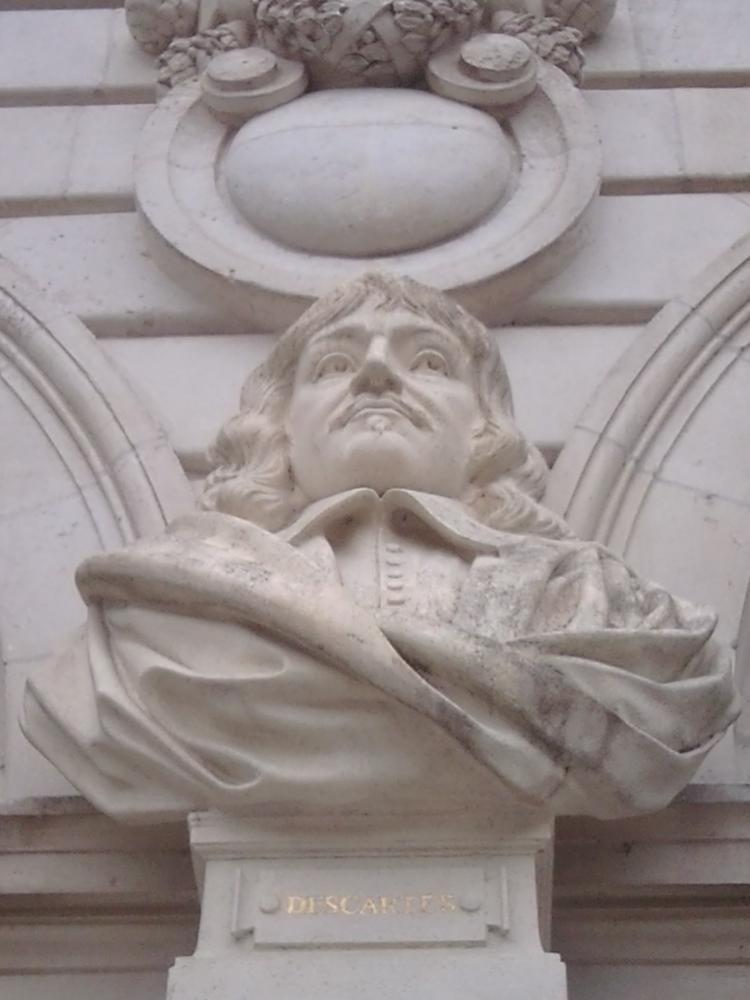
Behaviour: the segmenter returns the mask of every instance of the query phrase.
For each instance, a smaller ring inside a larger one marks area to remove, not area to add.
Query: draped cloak
[[[212,807],[246,813],[308,809],[386,809],[472,808],[492,800],[501,808],[614,817],[662,808],[683,787],[738,713],[730,653],[713,638],[714,616],[637,577],[620,559],[597,544],[502,532],[478,523],[457,501],[395,489],[382,496],[362,488],[315,504],[277,535],[228,514],[204,513],[179,517],[161,537],[86,560],[76,578],[88,609],[88,621],[63,658],[49,664],[27,687],[23,727],[29,739],[100,809],[122,819],[147,822],[182,817],[188,810]],[[429,575],[424,578],[419,610],[362,608],[343,585],[327,530],[343,517],[377,507],[386,518],[405,516],[466,565],[448,606],[431,607]]]

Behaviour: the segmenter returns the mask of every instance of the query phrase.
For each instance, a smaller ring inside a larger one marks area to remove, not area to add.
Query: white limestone
[[[431,89],[444,96],[474,106],[496,109],[519,102],[533,93],[536,86],[538,73],[538,59],[525,42],[512,36],[493,32],[479,34],[462,44],[441,50],[432,57],[428,65],[427,82]]]
[[[592,215],[588,243],[560,277],[552,280],[516,310],[516,321],[522,325],[547,324],[634,324],[650,319],[679,288],[688,274],[696,272],[747,232],[750,221],[750,202],[729,194],[635,196],[599,198]],[[13,219],[0,222],[0,238],[5,256],[35,279],[36,283],[80,317],[99,336],[177,335],[215,333],[229,334],[279,329],[279,309],[258,308],[245,316],[230,314],[223,302],[212,303],[161,275],[145,245],[136,215],[128,213],[106,215],[65,216]],[[286,320],[291,322],[301,309],[301,305]],[[489,317],[494,326],[501,320],[497,315]]]
[[[642,62],[627,30],[630,6],[624,1],[603,39],[588,44],[587,80],[602,91],[588,91],[604,141],[606,190],[636,192],[648,198],[607,199],[585,259],[593,279],[578,271],[530,309],[528,319],[596,321],[604,325],[512,329],[500,334],[516,393],[519,424],[536,442],[559,447],[576,414],[630,335],[609,342],[612,321],[641,322],[711,257],[747,229],[741,193],[723,195],[707,208],[701,195],[662,199],[662,191],[742,191],[748,171],[743,85],[749,80],[745,54],[731,55],[748,35],[746,0],[642,5],[660,37],[658,57]],[[748,851],[747,803],[713,807],[693,801],[647,820],[558,822],[555,949],[565,954],[572,1000],[660,1000],[674,994],[689,1000],[744,998],[747,986],[747,928],[735,900],[747,892]],[[192,950],[189,863],[178,876],[164,853],[161,830],[89,827],[92,816],[73,814],[64,833],[58,810],[83,806],[69,799],[6,804],[0,833],[0,891],[6,892],[0,936],[0,995],[17,1000],[164,1000],[167,964]],[[114,343],[139,394],[147,385],[155,413],[169,411],[170,437],[186,452],[204,449],[212,426],[230,415],[240,371],[264,357],[269,338],[240,335],[230,363],[229,334],[267,327],[257,315],[236,326],[203,299],[158,278],[130,217],[16,219],[0,235],[0,243],[70,304],[85,309],[101,333],[148,334],[143,342]],[[108,140],[89,145],[71,165],[82,185],[66,194],[65,157],[57,155],[69,133],[52,122],[65,108],[2,107],[5,126],[0,169],[11,215],[122,210],[131,196],[126,161],[133,139],[124,133],[124,108],[107,101],[151,98],[154,74],[152,59],[144,59],[137,86],[105,83],[89,55],[97,37],[87,26],[110,12],[42,10],[43,2],[34,5],[34,32],[14,31],[15,11],[0,16],[5,73],[0,101],[93,101]],[[703,494],[657,488],[646,500],[631,558],[679,592],[699,583],[728,616],[736,613],[748,566],[739,559],[747,528],[700,477],[702,464],[737,496],[746,456],[725,455],[728,435],[720,413],[742,402],[735,364],[694,413],[693,429],[676,440],[669,476],[702,489]],[[71,789],[39,781],[39,758],[16,729],[5,745],[6,798]],[[29,467],[40,459],[36,490],[54,503],[61,465],[41,445],[27,452]],[[44,583],[61,595],[72,568],[46,553]],[[34,663],[13,660],[8,668],[11,720],[18,710],[16,696]],[[67,92],[59,86],[70,68],[60,58],[73,47],[89,68]],[[125,33],[115,38],[107,59],[139,52]],[[680,534],[696,537],[698,571],[686,558]],[[684,146],[664,108],[670,103],[690,109],[678,119]],[[742,787],[712,786],[702,792],[737,800]],[[714,755],[707,761],[713,781],[741,773],[715,767]],[[28,629],[55,624],[31,609]],[[46,549],[67,545],[66,537],[47,533]],[[18,574],[35,572],[30,559],[17,560]],[[175,332],[200,334],[200,344],[175,338]],[[59,184],[38,164],[48,161],[59,172]],[[714,419],[723,447],[710,448]],[[20,134],[27,115],[41,124]],[[123,157],[108,156],[116,137]],[[672,81],[675,89],[643,90]],[[688,93],[703,80],[704,92]]]
[[[550,906],[549,825],[540,824],[519,834],[500,824],[478,830],[468,817],[438,829],[419,830],[407,825],[375,839],[366,820],[345,825],[334,814],[325,826],[309,830],[309,817],[300,817],[297,824],[240,822],[208,812],[190,816],[191,841],[202,898],[202,916],[195,955],[178,960],[171,971],[167,996],[172,1000],[193,1000],[214,994],[245,1000],[257,995],[293,996],[325,985],[330,1000],[345,1000],[355,993],[367,1000],[402,993],[405,983],[415,1000],[445,1000],[463,993],[479,1000],[493,1000],[500,980],[507,1000],[526,1000],[530,989],[549,1000],[566,1000],[565,970],[558,956],[543,952],[539,916],[545,925]]]
[[[75,567],[86,555],[161,529],[166,519],[190,508],[190,490],[161,429],[143,410],[129,388],[80,322],[46,299],[23,276],[4,264],[0,271],[0,463],[4,469],[0,497],[0,622],[8,725],[1,737],[6,756],[5,789],[18,798],[36,794],[71,794],[72,788],[22,739],[17,724],[23,683],[64,636],[79,624],[85,613],[72,581]]]
[[[6,259],[34,279],[36,284],[69,311],[78,316],[99,336],[117,335],[131,336],[158,330],[164,334],[202,333],[219,328],[224,333],[245,332],[249,321],[241,322],[177,285],[160,273],[145,245],[136,213],[113,214],[45,216],[0,221],[0,237]],[[263,324],[252,322],[255,329]]]
[[[516,319],[528,323],[546,320],[561,323],[610,322],[641,322],[651,319],[654,313],[683,286],[687,275],[695,274],[747,233],[750,222],[750,204],[733,195],[705,194],[701,195],[664,195],[657,198],[632,196],[599,198],[592,211],[592,240],[579,256],[572,260],[565,273],[551,280],[519,308]]]
[[[478,111],[419,92],[360,90],[344,94],[336,91],[311,94],[273,112],[251,119],[232,139],[222,166],[229,196],[247,221],[282,244],[312,253],[362,258],[423,248],[458,235],[471,228],[489,214],[509,188],[514,175],[511,162],[512,146],[495,120]]]
[[[640,63],[644,70],[665,79],[678,78],[687,72],[695,82],[704,74],[729,81],[732,75],[747,75],[747,55],[745,43],[748,10],[744,0],[724,0],[720,3],[708,5],[701,0],[680,0],[678,11],[669,16],[661,7],[650,0],[628,0]]]
[[[217,512],[180,519],[164,537],[86,562],[77,579],[90,610],[88,631],[51,671],[39,670],[27,696],[25,727],[32,740],[100,809],[133,820],[177,817],[194,808],[214,807],[259,816],[303,806],[309,815],[366,811],[374,831],[392,815],[482,814],[487,808],[619,816],[664,805],[683,785],[736,713],[727,655],[710,641],[714,617],[640,581],[611,554],[571,538],[565,525],[537,503],[546,470],[540,455],[512,424],[508,374],[485,329],[447,300],[413,282],[374,276],[353,283],[321,300],[293,327],[243,387],[241,412],[221,432],[203,503]]]
[[[617,90],[586,91],[585,96],[595,116],[603,150],[603,189],[606,193],[629,192],[645,192],[656,189],[678,190],[690,177],[684,159],[680,122],[675,105],[677,91],[670,89],[659,90],[623,89]],[[724,151],[724,136],[718,134],[711,144],[715,148]],[[712,91],[717,110],[723,99],[723,90]],[[725,156],[726,163],[731,162],[731,157]]]
[[[749,242],[745,239],[727,252],[660,312],[609,374],[581,417],[555,468],[547,500],[581,530],[626,554],[646,575],[654,575],[662,563],[670,586],[684,579],[694,600],[709,601],[721,611],[721,633],[729,642],[736,639],[747,584],[750,501],[747,458],[750,430],[746,401],[750,393],[750,371],[743,353],[750,339],[747,324]],[[744,747],[733,753],[731,742],[725,742],[721,752],[707,763],[704,779],[730,781],[744,778],[747,765]],[[686,529],[695,544],[684,545]]]
[[[263,361],[273,346],[272,335],[252,334],[231,336],[109,338],[101,343],[102,348],[117,364],[164,427],[184,466],[197,474],[209,468],[206,453],[215,436],[215,430],[234,413],[246,370]],[[495,333],[513,385],[515,418],[527,437],[540,446],[547,457],[556,455],[572,431],[580,412],[581,399],[591,396],[606,373],[641,330],[637,327],[509,327]]]
[[[366,260],[394,273],[406,273],[444,289],[485,318],[505,318],[523,297],[563,268],[584,242],[586,217],[599,187],[599,147],[586,104],[561,71],[540,63],[537,88],[526,101],[510,106],[503,121],[504,143],[489,115],[479,132],[473,124],[471,145],[459,163],[443,122],[450,117],[462,124],[463,147],[471,115],[445,99],[401,90],[326,91],[269,112],[246,126],[253,141],[244,152],[224,154],[233,131],[217,121],[202,103],[199,85],[184,84],[162,100],[144,127],[136,160],[136,199],[150,249],[160,266],[179,283],[243,316],[256,315],[266,327],[277,328],[292,320],[303,306],[337,282],[360,274]],[[317,146],[316,133],[331,129],[332,121],[372,138],[383,152],[355,153],[357,142],[342,160],[343,138]],[[493,181],[487,167],[490,151],[499,163],[499,145],[507,146],[513,168]],[[433,155],[437,177],[421,176],[424,195],[414,204],[420,176],[414,170]],[[358,165],[367,178],[367,200],[351,184]],[[279,135],[305,112],[304,134]],[[372,106],[389,110],[373,133]],[[306,206],[293,179],[313,187]],[[416,115],[421,128],[403,129]],[[425,204],[440,204],[440,212],[424,211]],[[424,116],[429,113],[430,129],[423,134]],[[355,214],[342,223],[342,208]],[[474,122],[487,112],[473,111]],[[349,164],[339,181],[342,162]],[[361,256],[353,256],[359,239]],[[226,195],[230,185],[235,204]]]
[[[483,7],[475,0],[447,0],[443,5],[428,3],[408,8],[358,0],[331,10],[322,5],[310,5],[302,16],[293,0],[258,0],[255,16],[255,24],[260,43],[284,56],[305,61],[313,80],[318,86],[344,88],[360,86],[406,86],[417,82],[431,53],[455,40],[465,39],[478,27]]]
[[[151,100],[156,75],[152,59],[132,44],[122,10],[100,9],[64,10],[15,10],[0,12],[0,90],[6,103],[58,103],[63,97],[72,103],[94,103],[102,93],[115,101]]]
[[[750,816],[737,788],[711,802],[693,797],[657,814],[608,824],[582,818],[561,820],[556,823],[554,948],[566,961],[571,999],[600,1000],[602,984],[622,992],[636,985],[641,995],[660,1000],[678,981],[699,1000],[708,993],[723,998],[741,996],[746,976],[746,921],[731,896],[742,893],[750,860]],[[79,1000],[84,991],[104,1000],[165,1000],[167,971],[175,956],[194,952],[199,913],[185,831],[168,826],[139,828],[119,825],[90,810],[82,800],[13,803],[0,823],[0,889],[10,895],[4,902],[9,919],[0,924],[3,999]],[[663,905],[643,907],[643,898],[658,895]]]
[[[148,114],[148,106],[124,105],[108,107],[91,106],[0,108],[0,133],[3,137],[3,155],[0,159],[0,209],[11,215],[43,214],[62,206],[98,211],[133,207],[133,152],[136,136]]]
[[[0,13],[0,47],[1,55],[0,90],[8,102],[14,94],[34,92],[41,100],[58,99],[63,89],[70,87],[71,96],[84,103],[103,96],[123,100],[149,100],[153,94],[156,73],[153,58],[139,50],[128,31],[123,10],[76,9],[55,11],[43,10],[7,11]],[[633,7],[640,36],[654,35],[657,40],[642,43],[651,48],[646,63],[639,56],[630,8],[635,0],[620,0],[613,19],[602,36],[586,42],[586,82],[591,86],[627,85],[637,79],[639,86],[664,83],[667,76],[700,87],[701,79],[735,87],[746,70],[742,40],[746,36],[750,10],[744,0],[723,0],[720,19],[704,0],[694,0],[681,13],[679,29],[665,7],[654,5],[651,0],[641,0]],[[106,69],[102,73],[101,51],[108,52]],[[69,48],[75,48],[76,55],[69,55]]]
[[[709,182],[722,183],[733,180],[739,187],[750,174],[750,150],[747,140],[746,125],[750,111],[750,93],[744,88],[724,88],[719,101],[712,101],[709,90],[694,88],[682,88],[675,91],[674,98],[680,126],[686,174],[698,176]]]
[[[730,183],[740,186],[749,169],[745,125],[750,109],[750,96],[741,88],[684,88],[673,89],[589,90],[583,95],[593,114],[603,149],[602,185],[604,191],[649,194],[697,190],[713,190]],[[132,156],[138,134],[153,106],[148,104],[127,105],[0,108],[4,155],[0,161],[1,202],[9,214],[44,215],[50,212],[49,204],[99,211],[134,202]],[[710,123],[721,123],[711,130],[711,143],[704,141]]]
[[[587,91],[586,98],[595,114],[604,152],[604,189],[607,193],[652,191],[656,193],[697,190],[720,190],[730,183],[742,188],[750,170],[750,153],[746,139],[745,125],[750,108],[750,94],[742,88],[710,88],[684,87],[658,90]]]
[[[371,1000],[407,981],[416,1000],[453,997],[460,989],[491,1000],[500,980],[508,1000],[527,1000],[529,988],[551,1000],[567,1000],[564,965],[548,948],[550,837],[555,812],[617,817],[656,808],[675,795],[736,713],[728,659],[710,638],[713,616],[640,581],[611,554],[571,537],[565,525],[537,503],[546,470],[540,456],[514,426],[508,376],[488,331],[448,300],[414,282],[372,275],[322,298],[286,335],[243,387],[241,412],[221,432],[204,502],[215,511],[178,519],[165,536],[86,561],[77,578],[90,610],[87,630],[54,667],[37,663],[26,691],[24,729],[31,739],[100,809],[133,822],[177,818],[196,808],[218,807],[225,815],[192,815],[191,838],[203,900],[196,954],[177,961],[169,976],[169,1000],[296,994],[308,982],[327,982],[330,1000],[347,1000],[353,990]]]
[[[303,94],[308,84],[308,79],[304,66],[297,62],[283,59],[260,47],[253,46],[217,54],[210,60],[201,76],[201,86],[204,101],[219,119],[230,124],[242,125],[251,117],[271,110],[293,100]]]
[[[702,0],[679,0],[679,7],[671,7],[648,0],[621,0],[612,21],[601,37],[586,44],[585,85],[594,87],[618,85],[626,88],[628,84],[674,86],[736,86],[749,80],[744,40],[747,35],[750,12],[744,0],[723,0],[719,3],[708,4]]]

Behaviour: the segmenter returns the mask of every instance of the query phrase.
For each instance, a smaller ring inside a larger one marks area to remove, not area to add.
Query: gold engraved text
[[[285,895],[283,911],[290,916],[310,916],[323,915],[351,917],[358,917],[398,915],[433,915],[453,913],[460,911],[454,894],[430,894],[381,896],[349,895]]]

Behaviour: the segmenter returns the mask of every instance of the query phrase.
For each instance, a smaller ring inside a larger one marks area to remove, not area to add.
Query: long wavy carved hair
[[[366,304],[375,312],[403,308],[453,331],[462,340],[474,362],[476,393],[486,423],[474,440],[469,489],[461,499],[477,519],[496,529],[559,538],[571,536],[568,528],[558,516],[540,505],[548,470],[540,451],[525,439],[513,421],[512,396],[506,369],[495,343],[484,326],[446,296],[411,279],[371,273],[347,283],[316,301],[284,334],[266,361],[252,372],[242,388],[240,411],[223,426],[210,453],[213,465],[201,499],[202,506],[246,519],[275,532],[289,524],[308,502],[293,479],[285,423],[299,357],[310,336]]]

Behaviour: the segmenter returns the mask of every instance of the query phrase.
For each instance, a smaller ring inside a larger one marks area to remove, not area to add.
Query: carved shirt
[[[392,490],[382,499],[371,489],[359,489],[340,497],[315,505],[284,534],[288,540],[337,579],[360,606],[375,612],[411,615],[443,621],[451,620],[455,613],[461,587],[465,582],[476,552],[470,544],[447,541],[415,512],[401,505],[402,491]]]

